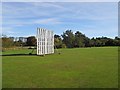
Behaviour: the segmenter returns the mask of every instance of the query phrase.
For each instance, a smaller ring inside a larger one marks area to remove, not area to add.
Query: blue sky
[[[107,36],[108,37],[113,38],[116,36],[118,36],[118,3],[116,2],[2,2],[2,33],[8,36],[15,36],[13,37],[22,36],[27,36],[36,35],[36,31],[37,27],[44,28],[49,30],[53,30],[55,34],[59,34],[60,35],[65,31],[68,29],[74,30],[72,31],[74,32],[79,31],[83,33],[90,38],[95,37]]]

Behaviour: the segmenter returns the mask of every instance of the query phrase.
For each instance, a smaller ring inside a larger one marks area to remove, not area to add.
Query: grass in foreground
[[[62,53],[60,54],[46,55],[45,57],[39,56],[3,56],[3,88],[117,88],[118,84],[118,54],[117,47],[104,47],[102,48],[87,48],[67,49],[61,49],[57,50]],[[17,51],[7,51],[2,54],[18,53]],[[27,50],[21,50],[19,53],[28,53],[30,52]]]

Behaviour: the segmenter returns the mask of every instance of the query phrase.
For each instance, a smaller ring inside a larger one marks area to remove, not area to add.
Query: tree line
[[[57,35],[54,35],[54,40],[56,49],[57,48],[65,48],[65,47],[69,48],[73,48],[86,47],[94,47],[109,46],[120,46],[120,38],[118,37],[116,37],[113,39],[106,37],[102,37],[104,36],[95,38],[93,37],[92,39],[88,38],[84,33],[83,35],[80,31],[76,31],[75,34],[71,31],[73,30],[66,30],[61,36]]]
[[[6,37],[2,37],[2,47],[4,48],[17,47],[31,46],[36,46],[36,42],[37,44],[35,36],[33,36],[27,37],[27,41],[25,42],[24,42],[21,40],[15,41],[9,37],[5,36]]]
[[[95,47],[110,46],[120,46],[120,38],[118,37],[116,37],[113,39],[106,37],[102,37],[104,36],[95,38],[94,37],[91,39],[89,38],[84,34],[79,31],[77,31],[74,33],[73,34],[72,30],[67,30],[60,36],[61,35],[56,35],[55,33],[54,38],[54,47],[57,48],[72,48],[87,47]],[[29,46],[36,46],[37,43],[36,40],[35,36],[33,36],[27,37],[27,41],[25,42],[20,41],[22,40],[15,41],[8,37],[4,36],[3,38],[2,36],[2,46],[3,48],[14,47],[18,47],[22,46],[20,47]]]

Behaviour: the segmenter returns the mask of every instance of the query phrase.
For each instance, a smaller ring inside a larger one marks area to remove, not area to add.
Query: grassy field
[[[86,48],[66,49],[60,49],[57,51],[62,53],[60,54],[56,53],[52,55],[46,55],[45,57],[32,55],[34,56],[27,55],[5,56],[2,57],[3,62],[3,88],[117,88],[118,86],[118,52],[117,47],[103,47],[99,48]],[[4,55],[11,54],[27,54],[32,50],[25,49],[23,50],[10,50],[3,52]]]

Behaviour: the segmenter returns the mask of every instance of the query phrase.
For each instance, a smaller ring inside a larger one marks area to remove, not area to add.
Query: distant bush
[[[62,48],[66,48],[66,45],[64,44],[62,44]]]

